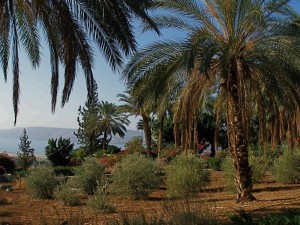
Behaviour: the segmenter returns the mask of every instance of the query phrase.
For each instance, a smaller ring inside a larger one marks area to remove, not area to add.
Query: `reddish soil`
[[[133,214],[139,212],[143,212],[147,215],[153,215],[162,213],[164,203],[169,202],[167,197],[165,187],[153,192],[148,200],[127,200],[115,198],[110,199],[112,203],[116,205],[117,209],[115,213],[108,214],[98,213],[97,214],[90,212],[84,204],[84,199],[82,206],[71,207],[67,207],[55,200],[39,200],[30,198],[25,189],[16,184],[12,192],[0,191],[0,198],[5,200],[0,206],[0,225],[9,224],[17,225],[34,224],[68,224],[64,222],[71,218],[82,222],[77,224],[105,224],[105,222],[119,218],[123,214]],[[261,214],[276,213],[287,209],[296,210],[300,210],[300,184],[284,185],[275,183],[270,174],[267,176],[264,182],[254,185],[254,194],[257,200],[248,203],[240,204],[236,203],[235,195],[224,190],[224,177],[222,172],[212,172],[212,176],[211,183],[205,187],[205,190],[196,198],[192,199],[192,204],[196,204],[197,207],[213,212],[214,217],[224,220],[228,220],[228,216],[243,211],[254,215]]]

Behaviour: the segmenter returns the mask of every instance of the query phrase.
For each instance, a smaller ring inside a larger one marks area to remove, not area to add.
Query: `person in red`
[[[209,145],[208,141],[207,143],[205,139],[206,138],[203,138],[200,143],[199,145],[198,143],[198,149],[197,153],[199,156],[202,152],[203,154],[203,152]]]

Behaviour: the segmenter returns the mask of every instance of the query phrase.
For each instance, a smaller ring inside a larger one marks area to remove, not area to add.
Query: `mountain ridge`
[[[53,138],[55,139],[61,137],[66,138],[70,138],[71,142],[77,142],[77,138],[74,134],[74,132],[78,132],[76,128],[68,128],[48,127],[40,126],[38,127],[19,127],[7,129],[0,129],[0,139],[14,139],[19,140],[20,136],[22,135],[23,131],[24,128],[26,129],[29,140],[37,140]],[[118,136],[114,136],[112,139],[111,144],[124,144],[128,141],[134,136],[141,136],[142,134],[141,132],[132,130],[127,130],[125,137],[123,139]]]

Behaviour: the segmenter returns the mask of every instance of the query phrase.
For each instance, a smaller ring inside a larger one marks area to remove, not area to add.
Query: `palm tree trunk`
[[[163,114],[160,118],[159,134],[158,141],[158,158],[160,153],[161,149],[163,140],[163,136],[164,120],[164,116]]]
[[[261,97],[260,96],[258,105],[259,117],[259,138],[260,146],[263,150],[264,161],[268,160],[267,159],[267,143],[266,136],[267,131],[266,126],[266,120],[264,106],[263,102],[263,98]]]
[[[229,76],[227,84],[228,100],[228,114],[229,119],[228,123],[229,129],[229,139],[230,147],[232,154],[234,162],[235,174],[235,181],[237,192],[237,201],[249,201],[255,199],[252,193],[252,171],[248,161],[248,156],[247,143],[245,139],[245,128],[243,124],[243,114],[242,109],[244,108],[239,106],[244,103],[241,103],[240,97],[243,93],[239,91],[238,79],[235,71],[231,69],[231,73]]]
[[[150,157],[151,145],[151,131],[149,123],[149,117],[145,115],[142,115],[143,122],[143,126],[145,135],[146,146],[146,150],[148,157]]]
[[[103,150],[106,150],[107,146],[106,144],[107,142],[107,134],[108,133],[104,132],[103,141]]]

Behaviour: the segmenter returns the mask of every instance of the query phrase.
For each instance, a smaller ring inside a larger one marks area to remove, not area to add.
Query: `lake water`
[[[20,144],[20,140],[10,139],[0,139],[0,153],[3,152],[17,153],[18,150],[19,152],[18,145]],[[45,148],[48,144],[48,139],[46,140],[31,140],[31,144],[30,146],[35,149],[35,153],[38,154],[45,154]],[[75,142],[72,142],[72,139],[71,142],[74,143],[74,149],[78,148],[80,145]],[[121,148],[125,147],[124,146],[123,144],[116,144],[110,143],[113,145],[115,145]]]

